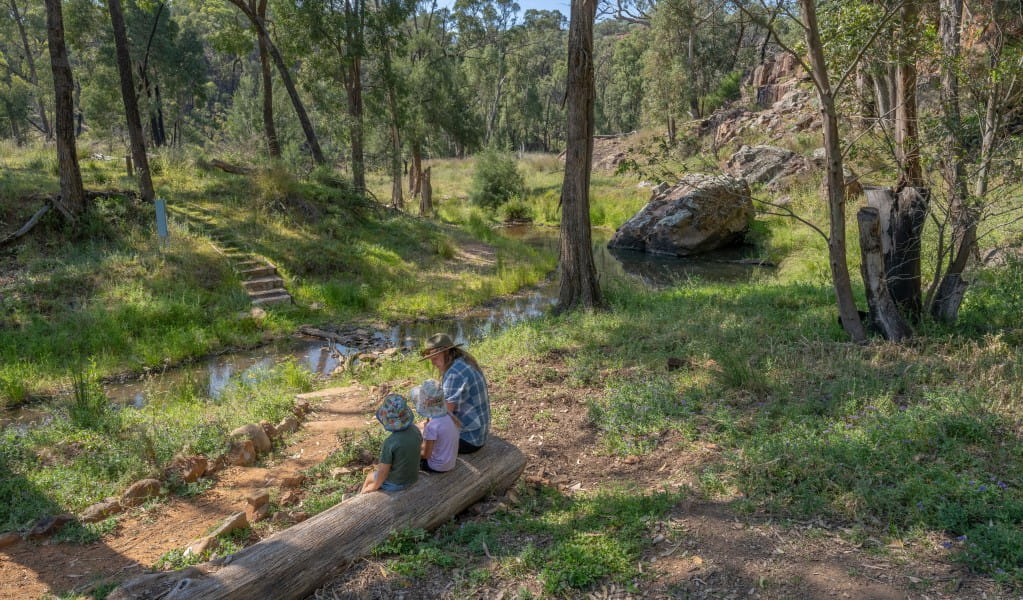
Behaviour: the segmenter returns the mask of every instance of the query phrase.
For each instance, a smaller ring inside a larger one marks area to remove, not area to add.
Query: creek
[[[558,291],[556,277],[550,277],[547,281],[506,298],[500,298],[457,316],[404,322],[377,329],[361,327],[350,345],[330,343],[318,338],[304,337],[275,342],[252,350],[230,352],[205,358],[185,366],[150,372],[134,380],[103,384],[108,400],[120,405],[143,406],[150,397],[187,382],[200,382],[208,397],[217,398],[234,382],[256,380],[281,361],[292,360],[317,376],[327,377],[347,360],[366,351],[415,351],[428,336],[441,331],[448,332],[458,342],[469,345],[524,320],[541,317],[556,304]],[[651,288],[668,287],[693,278],[703,281],[735,282],[748,280],[756,266],[746,258],[751,248],[733,248],[691,258],[660,257],[632,251],[609,250],[606,245],[611,232],[593,230],[593,247],[595,264],[600,280],[622,279]],[[517,225],[499,229],[500,234],[555,253],[560,245],[558,228]],[[0,427],[26,428],[49,418],[49,412],[42,407],[26,407],[0,413]]]

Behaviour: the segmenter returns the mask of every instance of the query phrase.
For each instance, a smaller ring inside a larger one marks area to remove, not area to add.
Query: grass
[[[103,396],[93,373],[76,376],[76,393],[62,406],[55,406],[51,422],[21,431],[6,427],[0,438],[0,531],[20,530],[40,517],[61,512],[76,512],[106,497],[119,495],[127,485],[141,478],[156,476],[177,456],[195,454],[217,457],[227,449],[227,433],[239,426],[265,419],[275,423],[290,414],[295,394],[311,389],[311,375],[296,364],[286,363],[268,372],[262,379],[230,385],[216,401],[205,397],[198,386],[184,384],[154,397],[144,408],[123,407],[115,409]],[[103,525],[77,530],[77,541],[91,541],[104,533]],[[186,495],[195,491],[178,489]]]
[[[484,555],[494,557],[488,568],[474,568],[460,584],[461,592],[470,594],[472,588],[486,584],[491,578],[536,576],[544,593],[556,596],[607,581],[633,586],[642,552],[650,545],[652,529],[680,499],[679,495],[666,493],[643,495],[628,489],[607,489],[588,494],[565,496],[549,488],[536,489],[518,486],[518,504],[499,511],[490,519],[445,525],[432,534],[419,530],[401,530],[375,549],[374,554],[385,559],[387,570],[407,578],[423,577],[433,568],[449,570],[455,568],[464,570]]]

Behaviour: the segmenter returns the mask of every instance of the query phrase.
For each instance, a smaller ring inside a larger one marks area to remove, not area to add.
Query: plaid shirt
[[[483,446],[488,438],[491,416],[488,392],[486,381],[482,373],[472,367],[459,357],[450,365],[443,378],[443,391],[446,402],[455,404],[454,413],[462,423],[460,438],[476,446]]]

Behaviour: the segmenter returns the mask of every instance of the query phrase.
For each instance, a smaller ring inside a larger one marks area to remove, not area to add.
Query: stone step
[[[251,301],[253,305],[262,306],[281,304],[292,304],[292,297],[286,292],[282,290],[274,290],[278,294],[271,296],[264,296],[252,299]]]
[[[269,277],[277,274],[277,271],[275,267],[264,263],[262,266],[251,267],[242,269],[238,272],[242,279],[251,279],[265,277]]]
[[[288,294],[287,290],[282,287],[274,287],[263,290],[249,290],[248,293],[249,297],[255,299],[257,298],[270,297],[282,294]]]
[[[279,289],[284,289],[284,280],[279,276],[273,276],[251,279],[242,281],[243,286],[247,292],[258,292]]]

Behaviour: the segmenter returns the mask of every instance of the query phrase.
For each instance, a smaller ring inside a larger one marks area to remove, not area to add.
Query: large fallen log
[[[421,474],[415,486],[400,492],[377,492],[357,496],[228,557],[178,571],[143,575],[125,582],[109,596],[109,600],[130,600],[241,599],[270,598],[281,600],[304,598],[382,542],[394,531],[409,528],[431,529],[439,526],[489,493],[503,490],[512,485],[524,469],[526,457],[514,446],[493,436],[481,451],[471,455],[460,455],[455,470],[442,474]]]

